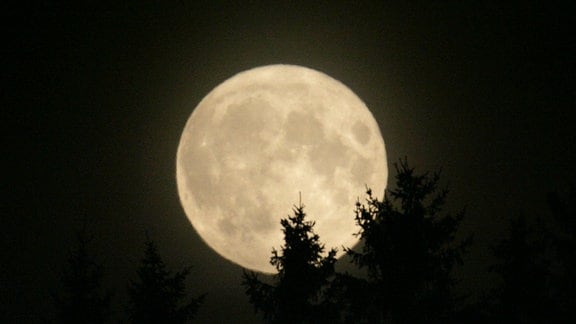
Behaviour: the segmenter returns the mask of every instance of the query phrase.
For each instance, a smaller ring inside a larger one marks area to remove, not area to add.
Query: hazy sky
[[[194,293],[209,292],[207,301],[198,314],[202,322],[252,322],[256,319],[240,285],[242,269],[219,257],[203,243],[189,223],[178,201],[175,179],[175,155],[181,131],[194,107],[216,85],[238,72],[261,65],[280,63],[303,65],[323,72],[345,83],[368,105],[378,122],[385,141],[389,164],[405,156],[420,170],[442,169],[443,180],[451,188],[450,209],[468,207],[462,232],[475,232],[476,245],[463,271],[466,286],[482,289],[490,279],[481,274],[487,265],[487,243],[502,236],[502,225],[510,215],[542,208],[546,191],[561,190],[575,177],[574,129],[576,110],[573,4],[550,1],[527,1],[506,5],[496,1],[411,1],[403,5],[346,2],[309,4],[271,5],[251,1],[216,4],[194,1],[194,5],[117,4],[113,7],[85,5],[79,7],[48,2],[2,10],[2,124],[4,159],[2,216],[3,220],[0,313],[11,321],[36,321],[51,309],[49,294],[59,288],[58,277],[75,230],[85,224],[94,233],[99,254],[106,265],[106,283],[116,291],[115,304],[125,302],[125,285],[134,272],[143,249],[144,231],[148,231],[158,244],[167,264],[175,269],[187,264],[194,266],[189,283]]]

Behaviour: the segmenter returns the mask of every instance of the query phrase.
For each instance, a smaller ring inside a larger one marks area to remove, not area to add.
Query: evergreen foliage
[[[246,289],[246,293],[257,311],[261,311],[266,321],[272,323],[300,323],[327,320],[336,315],[334,310],[324,297],[324,290],[334,272],[334,267],[336,250],[330,250],[327,255],[323,257],[324,245],[320,243],[318,235],[313,232],[314,222],[307,221],[304,206],[300,204],[294,208],[294,215],[281,220],[284,236],[284,244],[280,250],[273,249],[270,263],[279,271],[274,277],[274,284],[269,284],[261,281],[256,273],[245,271],[243,283]]]
[[[548,293],[550,274],[549,260],[546,256],[546,243],[543,237],[537,237],[534,230],[528,225],[526,217],[522,216],[512,220],[509,227],[509,236],[501,240],[493,246],[492,250],[498,261],[490,269],[501,277],[502,283],[494,290],[489,310],[493,317],[511,323],[533,323],[545,322],[552,310],[553,304]]]
[[[110,309],[111,293],[102,289],[103,267],[96,259],[91,250],[91,241],[86,232],[82,231],[77,234],[75,247],[71,251],[68,260],[68,267],[63,271],[61,281],[63,285],[63,294],[53,296],[57,311],[57,322],[62,323],[104,323],[110,321]]]
[[[185,282],[190,270],[190,266],[173,274],[167,270],[167,268],[158,252],[156,245],[147,237],[145,244],[145,252],[140,265],[137,271],[138,276],[138,280],[130,283],[128,290],[130,301],[128,310],[130,321],[134,323],[186,323],[193,319],[199,307],[203,302],[205,295],[194,298],[187,297]]]
[[[510,221],[507,236],[492,246],[492,251],[498,262],[489,268],[500,277],[501,283],[493,290],[487,303],[489,314],[495,319],[501,319],[509,322],[526,323],[536,323],[545,322],[552,318],[556,321],[569,323],[576,322],[576,280],[573,275],[576,271],[576,189],[572,186],[565,198],[557,193],[548,194],[549,215],[540,215],[536,217],[519,216]]]
[[[451,272],[454,266],[462,263],[462,256],[471,242],[471,237],[457,243],[454,238],[460,222],[464,215],[463,211],[453,216],[442,212],[447,195],[447,190],[438,190],[439,173],[427,174],[416,174],[413,168],[409,167],[407,160],[402,160],[396,165],[396,189],[387,190],[382,202],[373,196],[371,190],[367,190],[366,204],[357,203],[355,220],[360,229],[358,233],[361,243],[360,252],[347,247],[346,251],[356,266],[367,271],[367,280],[344,276],[339,279],[341,293],[340,298],[346,298],[344,312],[356,320],[372,323],[393,322],[445,322],[455,315],[457,298],[452,294],[451,289],[455,281]]]
[[[561,195],[558,193],[551,193],[548,197],[548,203],[551,211],[552,219],[550,242],[551,251],[550,253],[553,257],[551,264],[552,269],[550,282],[551,284],[551,296],[554,300],[558,308],[558,316],[569,322],[576,322],[576,216],[576,186],[572,184],[565,195]]]

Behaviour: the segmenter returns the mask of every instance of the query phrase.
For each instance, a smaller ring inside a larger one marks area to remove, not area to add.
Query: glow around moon
[[[246,268],[268,273],[276,271],[269,263],[272,247],[279,249],[284,242],[279,219],[292,215],[292,207],[297,204],[300,191],[308,219],[316,222],[315,229],[326,248],[352,247],[358,240],[352,235],[358,230],[354,221],[354,206],[358,197],[363,198],[366,184],[378,197],[382,197],[387,179],[386,153],[378,125],[365,105],[353,92],[340,82],[320,72],[304,67],[289,65],[272,65],[252,69],[238,74],[213,89],[198,105],[187,122],[178,147],[176,166],[178,191],[185,212],[194,227],[206,243],[222,256]]]

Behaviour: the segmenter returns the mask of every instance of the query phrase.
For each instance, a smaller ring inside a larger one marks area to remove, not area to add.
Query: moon
[[[284,243],[280,220],[293,214],[292,208],[299,203],[300,192],[308,219],[315,222],[314,229],[327,250],[331,248],[352,247],[357,243],[354,209],[357,198],[363,196],[366,186],[371,187],[378,199],[383,196],[388,174],[384,142],[377,123],[365,104],[345,85],[325,74],[306,67],[291,65],[269,65],[248,70],[237,74],[219,85],[206,95],[193,111],[182,133],[176,156],[176,177],[180,202],[193,227],[205,242],[221,256],[245,268],[266,273],[275,273],[275,268],[269,263],[272,248],[279,249]]]

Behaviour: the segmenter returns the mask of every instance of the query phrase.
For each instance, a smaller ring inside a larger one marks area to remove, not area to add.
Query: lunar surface
[[[358,231],[354,221],[354,207],[358,198],[363,199],[366,186],[370,187],[378,198],[382,198],[388,175],[384,142],[375,119],[362,101],[342,83],[320,72],[304,67],[289,65],[270,65],[241,72],[216,87],[195,108],[184,128],[178,148],[176,162],[176,176],[180,200],[186,214],[193,226],[205,242],[221,256],[245,268],[266,273],[273,273],[276,269],[269,263],[272,248],[279,249],[284,243],[280,220],[293,214],[292,209],[298,202],[300,192],[308,220],[315,221],[315,230],[327,250],[333,247],[342,252],[342,246],[351,247],[358,242],[352,234]]]

